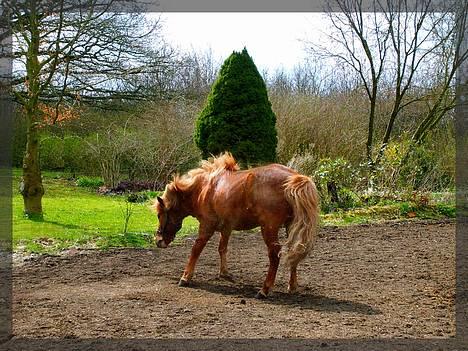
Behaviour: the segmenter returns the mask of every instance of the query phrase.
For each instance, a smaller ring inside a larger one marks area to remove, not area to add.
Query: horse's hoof
[[[258,299],[262,300],[267,299],[267,295],[261,290],[256,294],[255,298],[256,296],[256,299]]]
[[[288,293],[291,294],[295,294],[297,291],[297,286],[288,286]]]
[[[219,279],[221,279],[231,282],[235,282],[234,276],[230,274],[219,274]]]
[[[182,279],[180,279],[179,284],[178,283],[179,287],[185,287],[189,286],[189,281]]]

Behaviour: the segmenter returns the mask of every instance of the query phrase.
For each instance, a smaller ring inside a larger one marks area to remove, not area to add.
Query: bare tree
[[[174,90],[182,90],[187,97],[192,98],[206,97],[210,90],[220,68],[220,62],[216,62],[211,49],[204,52],[197,52],[193,51],[184,55],[183,56],[180,61],[180,67],[176,76],[173,82],[176,85]]]
[[[316,62],[311,62],[310,60],[306,60],[301,64],[295,66],[292,72],[292,78],[293,88],[296,93],[307,95],[316,95],[320,94],[324,90],[325,86],[324,86],[327,79],[328,72],[326,70],[323,66]]]
[[[262,75],[268,87],[272,94],[283,95],[293,94],[314,96],[322,94],[331,89],[330,71],[319,62],[317,62],[310,60],[304,60],[294,66],[292,70],[286,70],[282,67],[280,67],[271,72],[265,69]]]
[[[205,99],[211,88],[215,80],[220,67],[220,62],[214,58],[211,49],[200,52],[193,50],[190,52],[180,52],[172,56],[169,64],[156,71],[151,74],[147,74],[143,77],[139,76],[135,77],[136,81],[145,86],[147,90],[160,99],[165,100],[180,97],[182,96],[189,99]]]
[[[269,87],[272,91],[272,93],[279,95],[286,95],[292,92],[293,88],[293,83],[285,70],[281,67],[276,69],[273,74],[269,82]]]
[[[373,164],[372,149],[374,137],[374,129],[379,85],[384,69],[388,46],[389,32],[385,28],[382,19],[376,14],[364,14],[362,1],[356,0],[335,0],[342,13],[328,12],[328,16],[334,30],[327,36],[329,41],[337,45],[318,46],[312,48],[313,53],[320,57],[334,58],[341,64],[349,67],[359,76],[369,101],[368,132],[366,147],[366,153],[369,164]]]
[[[341,13],[329,11],[328,14],[333,30],[327,39],[332,45],[313,47],[312,52],[319,57],[336,60],[339,64],[351,68],[359,77],[369,101],[368,128],[366,148],[367,160],[372,168],[378,165],[391,138],[397,118],[405,108],[414,103],[423,100],[431,102],[425,117],[412,136],[415,141],[420,140],[430,129],[435,127],[446,112],[454,108],[454,98],[449,96],[453,89],[455,73],[460,65],[467,57],[467,51],[461,52],[461,43],[466,25],[467,1],[445,4],[434,13],[435,2],[431,0],[418,0],[412,3],[402,0],[374,0],[369,8],[364,8],[363,0],[334,0]],[[382,94],[389,94],[382,88],[391,86],[393,103],[389,113],[385,118],[385,126],[375,151],[377,104]],[[417,88],[417,85],[427,79],[428,69],[434,61],[442,57],[444,68],[441,86],[429,92]],[[419,94],[413,94],[417,89]]]
[[[104,185],[110,188],[115,188],[122,179],[123,173],[128,173],[129,179],[138,179],[152,182],[155,189],[161,189],[171,178],[174,173],[187,171],[187,167],[194,166],[199,158],[199,153],[193,142],[194,117],[200,106],[188,103],[183,99],[179,102],[173,99],[169,102],[159,101],[155,103],[147,103],[139,113],[130,115],[123,126],[118,123],[110,123],[96,128],[95,132],[88,136],[85,141],[91,152],[91,159],[94,159],[99,166]]]
[[[151,22],[146,20],[137,7],[130,9],[136,12],[118,12],[125,3],[127,11],[132,1],[114,0],[105,1],[95,0],[3,0],[2,5],[8,13],[8,20],[2,17],[1,25],[7,29],[1,32],[13,37],[13,49],[11,55],[16,67],[13,73],[11,89],[15,101],[23,107],[27,128],[27,142],[23,165],[23,176],[21,187],[26,215],[42,215],[42,197],[44,192],[39,161],[39,129],[44,118],[43,103],[53,107],[55,111],[53,121],[57,120],[61,108],[66,104],[109,102],[116,104],[124,101],[148,98],[148,93],[134,76],[156,71],[169,64],[171,53],[158,37],[160,27],[158,21]],[[148,42],[157,44],[150,46]]]
[[[435,127],[448,111],[452,110],[456,106],[455,81],[457,73],[468,56],[468,51],[462,47],[467,26],[466,22],[467,18],[468,6],[466,2],[462,2],[456,11],[449,14],[440,24],[441,24],[433,34],[440,42],[440,44],[435,52],[436,56],[434,61],[434,65],[437,69],[432,89],[433,90],[434,101],[425,117],[412,136],[412,141],[416,143],[421,143],[431,129]]]

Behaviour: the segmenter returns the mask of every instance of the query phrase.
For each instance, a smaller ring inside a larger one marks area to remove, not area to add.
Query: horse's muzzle
[[[156,244],[158,248],[167,248],[167,246],[168,246],[164,240],[165,239],[159,239]]]

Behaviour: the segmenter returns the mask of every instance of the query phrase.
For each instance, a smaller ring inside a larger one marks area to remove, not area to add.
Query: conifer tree
[[[233,52],[225,61],[222,66],[217,79],[212,87],[205,106],[196,121],[195,142],[202,152],[204,158],[226,151],[230,152],[244,165],[272,162],[276,157],[277,135],[275,127],[276,118],[271,108],[271,104],[268,98],[266,86],[253,61],[245,48],[240,52]]]

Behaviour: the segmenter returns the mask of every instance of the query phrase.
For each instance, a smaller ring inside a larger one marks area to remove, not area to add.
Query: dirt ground
[[[455,335],[454,297],[455,289],[455,222],[419,222],[353,226],[345,228],[326,227],[321,229],[319,239],[312,253],[299,267],[300,293],[291,296],[286,292],[288,273],[284,266],[280,266],[273,295],[265,301],[253,298],[264,280],[268,264],[265,246],[258,232],[234,233],[231,238],[228,257],[231,272],[235,277],[235,283],[218,279],[217,234],[210,242],[200,258],[191,287],[178,287],[177,283],[188,258],[193,238],[188,238],[182,245],[153,250],[131,249],[112,250],[107,252],[71,250],[63,255],[31,258],[15,265],[13,275],[13,330],[15,338],[310,338],[447,338]]]

